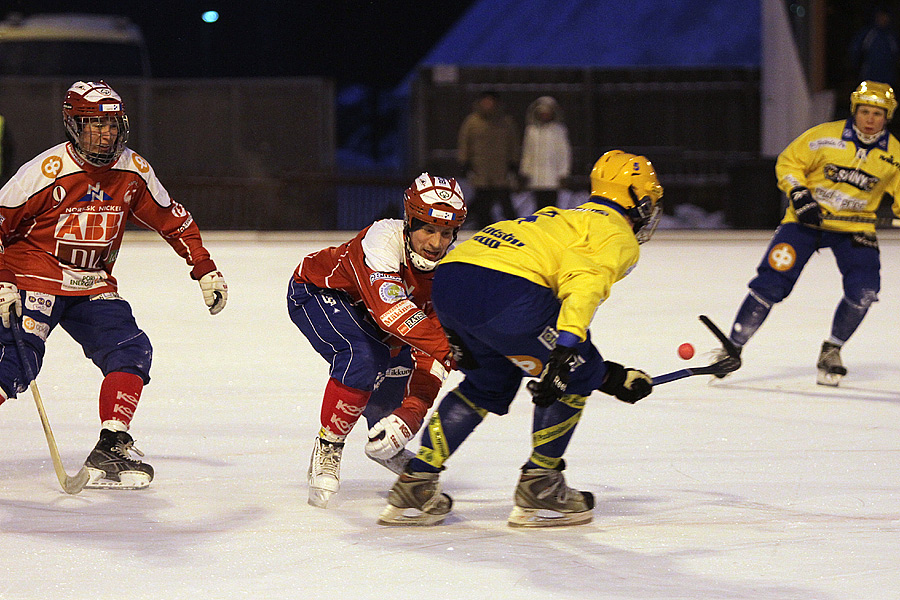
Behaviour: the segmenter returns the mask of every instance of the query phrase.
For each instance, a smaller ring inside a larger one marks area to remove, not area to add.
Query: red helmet
[[[422,222],[456,229],[463,225],[467,214],[466,204],[460,187],[455,179],[432,176],[426,172],[421,174],[405,192],[404,197],[405,218],[408,225],[412,225],[411,220],[415,219]]]
[[[63,117],[67,137],[77,152],[86,160],[96,166],[104,166],[117,160],[124,150],[129,135],[129,126],[121,98],[114,90],[102,81],[96,82],[87,82],[79,81],[73,84],[66,93],[63,105]],[[113,142],[106,147],[100,147],[88,140],[82,138],[85,125],[92,122],[115,125],[117,135]]]

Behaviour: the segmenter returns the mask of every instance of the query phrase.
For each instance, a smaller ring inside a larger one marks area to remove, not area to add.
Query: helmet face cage
[[[895,94],[891,86],[887,84],[873,81],[863,81],[851,95],[851,115],[855,115],[859,105],[869,105],[884,109],[886,113],[887,121],[891,121],[898,104]]]
[[[120,96],[104,82],[77,82],[68,89],[63,105],[63,118],[67,137],[79,155],[94,166],[105,166],[117,160],[124,150],[130,132],[129,123]],[[108,137],[112,135],[115,128],[115,136],[111,141]]]
[[[621,205],[632,222],[635,235],[639,243],[643,243],[650,239],[658,224],[662,214],[662,203],[663,189],[658,180],[653,166],[646,157],[627,153],[620,150],[613,150],[604,154],[596,163],[590,175],[592,196],[600,196]]]

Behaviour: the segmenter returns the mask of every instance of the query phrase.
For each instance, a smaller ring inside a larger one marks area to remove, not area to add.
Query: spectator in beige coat
[[[475,224],[475,228],[481,228],[495,221],[491,213],[493,206],[499,203],[502,210],[502,219],[512,219],[517,217],[511,201],[511,191],[516,179],[520,154],[520,146],[518,129],[513,119],[503,111],[498,95],[492,91],[480,93],[473,110],[464,120],[460,128],[458,138],[458,161],[475,193],[469,202],[469,217]]]

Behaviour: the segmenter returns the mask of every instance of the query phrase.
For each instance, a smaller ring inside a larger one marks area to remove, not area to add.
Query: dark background
[[[339,85],[358,83],[390,88],[401,81],[414,66],[468,8],[473,0],[390,0],[368,1],[327,0],[279,1],[264,0],[236,2],[151,0],[95,1],[74,4],[70,1],[36,0],[15,0],[0,3],[5,9],[0,16],[16,11],[24,15],[46,12],[73,12],[126,15],[142,28],[148,43],[153,77],[207,77],[316,76],[333,78]],[[218,22],[206,24],[200,18],[205,10],[217,10],[220,16]]]

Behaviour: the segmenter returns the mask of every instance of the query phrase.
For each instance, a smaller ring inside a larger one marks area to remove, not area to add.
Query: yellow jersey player
[[[458,387],[443,397],[423,433],[421,447],[392,488],[379,521],[382,525],[435,524],[444,521],[453,501],[440,490],[438,476],[448,458],[489,413],[506,414],[525,376],[539,377],[528,385],[535,402],[532,436],[533,451],[523,467],[515,494],[515,506],[508,520],[509,525],[530,527],[583,524],[592,520],[593,494],[568,488],[563,475],[563,456],[589,395],[598,389],[631,404],[651,393],[652,380],[645,372],[602,359],[587,330],[598,306],[608,297],[612,285],[627,275],[638,262],[639,244],[650,238],[661,214],[662,190],[652,165],[645,157],[614,150],[602,155],[591,172],[592,196],[588,202],[567,211],[548,206],[530,216],[489,225],[451,251],[436,270],[432,291],[434,305],[464,378]]]
[[[830,248],[835,257],[843,281],[843,295],[834,313],[830,337],[823,342],[817,363],[817,383],[836,387],[846,372],[839,351],[859,326],[880,291],[880,259],[875,227],[876,211],[885,195],[893,197],[893,213],[900,217],[900,142],[886,129],[898,105],[893,89],[885,83],[863,81],[851,95],[849,119],[816,125],[790,143],[777,159],[776,172],[778,185],[790,201],[781,224],[775,233],[757,270],[757,276],[749,282],[749,292],[738,311],[729,337],[739,350],[758,330],[774,305],[788,297],[811,255],[823,248]]]

